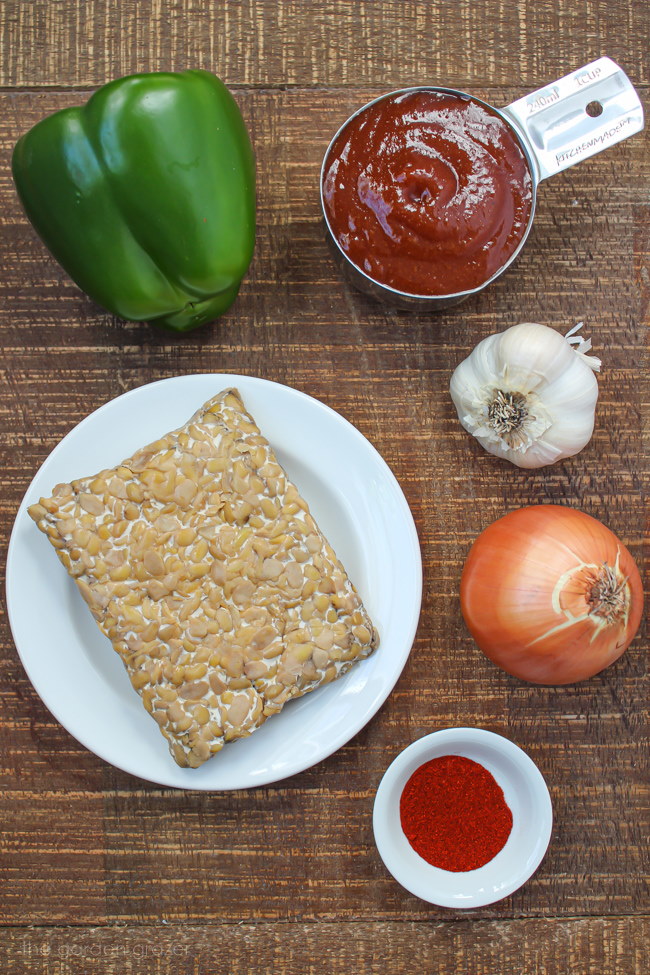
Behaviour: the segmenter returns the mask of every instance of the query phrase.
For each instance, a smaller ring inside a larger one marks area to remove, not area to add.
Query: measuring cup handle
[[[644,125],[643,109],[635,89],[621,68],[609,58],[603,57],[582,67],[562,78],[519,99],[501,110],[513,125],[527,147],[537,168],[536,174],[538,181],[553,175],[641,131]]]

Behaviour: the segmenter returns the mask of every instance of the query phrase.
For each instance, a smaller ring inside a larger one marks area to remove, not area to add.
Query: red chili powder
[[[400,799],[400,815],[402,828],[411,846],[428,863],[451,872],[462,872],[477,869],[492,860],[505,844],[511,832],[513,821],[512,813],[505,801],[503,792],[491,774],[482,765],[465,757],[450,755],[428,761],[418,768],[406,783]]]

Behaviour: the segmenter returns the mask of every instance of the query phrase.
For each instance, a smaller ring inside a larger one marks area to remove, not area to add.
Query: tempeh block
[[[49,538],[103,631],[123,660],[132,683],[169,744],[171,754],[180,766],[198,767],[223,747],[225,742],[250,735],[289,701],[337,678],[378,646],[378,636],[356,591],[295,485],[290,481],[235,389],[216,395],[183,426],[142,449],[114,469],[56,486],[51,497],[29,507],[29,514]]]

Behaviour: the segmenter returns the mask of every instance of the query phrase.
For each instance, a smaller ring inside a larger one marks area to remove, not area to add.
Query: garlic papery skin
[[[548,465],[579,452],[589,441],[593,433],[598,386],[594,373],[600,369],[600,360],[588,354],[592,343],[576,335],[581,322],[564,336],[550,327],[534,323],[522,323],[483,339],[465,360],[458,365],[451,378],[450,392],[462,426],[477,439],[487,451],[522,468],[536,468]]]

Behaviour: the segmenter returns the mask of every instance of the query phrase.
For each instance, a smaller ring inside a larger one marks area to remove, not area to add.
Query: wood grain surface
[[[530,2],[277,2],[5,2],[0,5],[0,208],[3,224],[0,287],[0,534],[2,571],[14,516],[36,470],[59,440],[88,413],[126,390],[163,377],[209,371],[258,375],[301,389],[342,413],[375,445],[397,476],[414,514],[422,549],[424,580],[422,614],[412,654],[391,696],[375,718],[343,748],[311,770],[258,790],[213,794],[162,789],[108,766],[72,738],[40,702],[19,661],[3,604],[0,610],[0,970],[13,973],[274,973],[466,973],[470,975],[639,975],[647,970],[650,791],[648,781],[648,663],[646,626],[621,660],[599,676],[573,687],[545,688],[526,685],[499,671],[479,653],[463,624],[458,601],[459,576],[471,542],[495,517],[523,504],[554,502],[579,507],[610,525],[644,567],[648,532],[648,429],[647,330],[650,323],[650,157],[647,134],[641,134],[542,184],[533,231],[517,265],[487,290],[451,312],[433,314],[397,311],[362,296],[343,281],[325,243],[318,201],[319,165],[330,138],[348,115],[375,94],[407,83],[436,82],[462,86],[500,106],[604,53],[624,65],[648,108],[648,11],[642,0]],[[11,177],[10,156],[17,138],[45,114],[84,101],[93,87],[129,71],[209,67],[232,86],[251,133],[258,165],[258,236],[255,257],[237,302],[221,321],[179,339],[113,318],[82,294],[40,243],[17,202]],[[504,901],[467,914],[439,909],[406,893],[387,873],[373,845],[372,802],[384,769],[405,745],[437,728],[467,725],[488,728],[515,740],[537,762],[547,781],[554,805],[554,832],[547,856],[529,883]],[[595,436],[580,455],[540,471],[521,471],[486,454],[460,427],[448,391],[450,373],[482,337],[521,321],[538,321],[564,331],[582,319],[603,364]]]

